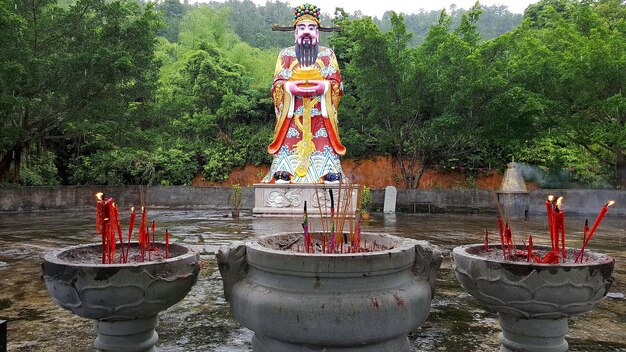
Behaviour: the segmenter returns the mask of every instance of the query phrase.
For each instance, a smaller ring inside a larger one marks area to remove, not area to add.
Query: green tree
[[[183,17],[187,11],[187,7],[178,0],[165,0],[156,4],[156,9],[161,12],[166,24],[157,34],[167,39],[171,42],[178,42],[178,35],[180,31],[180,25]]]
[[[423,156],[413,143],[424,130],[420,129],[421,116],[410,101],[415,96],[410,92],[414,91],[408,71],[411,65],[411,52],[408,46],[411,36],[406,30],[401,16],[393,14],[392,19],[392,29],[385,34],[381,33],[375,23],[368,17],[352,21],[345,31],[352,46],[348,51],[350,60],[346,65],[346,72],[354,84],[362,111],[366,112],[364,117],[368,131],[372,136],[376,136],[376,142],[382,151],[390,153],[399,163],[406,187],[416,187],[415,178],[419,179],[419,171],[415,169],[423,165]]]
[[[189,11],[182,22],[181,43],[171,43],[163,39],[157,55],[163,63],[160,75],[156,109],[170,126],[163,125],[162,132],[194,156],[198,164],[198,171],[211,181],[224,181],[233,168],[249,163],[257,164],[268,161],[267,147],[271,134],[270,128],[273,111],[268,91],[271,82],[275,59],[275,55],[250,46],[239,39],[230,28],[227,21],[231,11],[227,8],[214,9],[207,6],[201,6]]]
[[[115,122],[124,121],[133,113],[140,110],[144,102],[150,99],[156,72],[153,52],[156,32],[161,22],[150,4],[142,9],[137,3],[116,1],[81,0],[66,9],[57,6],[51,1],[38,1],[23,0],[15,2],[1,1],[1,24],[9,29],[11,43],[7,46],[2,45],[0,66],[10,69],[10,73],[2,75],[0,89],[2,131],[0,138],[0,178],[8,177],[11,169],[13,180],[18,181],[23,152],[31,147],[49,148],[59,141],[73,141],[88,134],[90,138],[96,138],[116,129]]]
[[[612,1],[588,2],[550,0],[540,2],[527,9],[524,25],[518,29],[518,37],[508,65],[513,68],[511,80],[536,97],[537,107],[542,109],[547,117],[542,130],[528,146],[537,152],[524,153],[533,162],[550,162],[544,165],[557,170],[564,168],[574,170],[573,177],[588,184],[601,184],[603,178],[609,178],[614,185],[623,185],[626,178],[625,135],[626,121],[624,92],[626,56],[626,37],[621,25],[624,21],[624,4],[619,5]],[[539,140],[553,139],[549,142],[551,155],[541,155],[542,147]],[[607,12],[607,7],[616,11]]]
[[[492,39],[512,30],[518,26],[522,20],[522,15],[511,13],[505,5],[481,6],[482,13],[477,23],[477,28],[480,35],[484,40]],[[440,16],[441,10],[437,10],[427,11],[421,10],[417,13],[409,14],[403,14],[404,19],[407,29],[412,35],[411,46],[416,46],[423,43],[430,28],[437,24]],[[447,12],[451,21],[450,28],[455,30],[462,22],[462,16],[472,10],[458,8],[454,5],[451,5]],[[391,27],[391,23],[392,11],[387,11],[380,20],[374,19],[379,26],[382,32],[388,31]]]

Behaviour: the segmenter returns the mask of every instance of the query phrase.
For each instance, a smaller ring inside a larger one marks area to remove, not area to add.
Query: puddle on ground
[[[95,336],[92,321],[78,317],[56,306],[48,297],[40,277],[41,258],[46,251],[72,245],[96,242],[94,216],[89,210],[72,212],[0,214],[0,263],[7,263],[0,270],[0,319],[8,320],[8,350],[18,352],[46,352],[51,351],[80,352],[91,350]],[[254,218],[248,215],[239,219],[223,218],[223,212],[213,211],[162,210],[150,212],[150,219],[156,219],[158,229],[169,229],[172,242],[189,245],[199,251],[205,263],[197,283],[184,300],[160,314],[158,330],[160,352],[210,351],[225,352],[247,352],[251,350],[252,332],[233,320],[223,296],[221,278],[217,269],[215,254],[219,247],[232,242],[271,233],[301,231],[301,219]],[[411,348],[415,351],[496,351],[499,347],[497,314],[482,307],[457,284],[449,258],[450,251],[458,245],[482,242],[485,229],[495,233],[497,225],[494,216],[474,215],[414,214],[376,215],[362,227],[364,231],[390,233],[405,237],[427,240],[439,246],[444,251],[444,261],[437,280],[437,290],[429,317],[423,326],[409,333]],[[621,298],[606,298],[591,312],[570,319],[570,331],[567,338],[571,351],[626,351],[626,300]],[[626,294],[626,219],[607,216],[588,246],[590,250],[608,254],[616,260],[612,292]],[[519,241],[531,233],[536,243],[549,244],[545,218],[537,216],[527,221],[514,222],[513,230]],[[567,217],[568,246],[580,247],[584,218]],[[128,214],[122,214],[122,225],[128,225]],[[310,218],[311,226],[315,227],[316,219]]]

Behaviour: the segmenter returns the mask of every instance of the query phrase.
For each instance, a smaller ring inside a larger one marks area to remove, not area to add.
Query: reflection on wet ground
[[[76,316],[56,306],[48,297],[40,278],[41,257],[45,251],[67,246],[98,241],[94,234],[94,215],[88,212],[0,214],[0,319],[8,320],[8,351],[57,351],[74,352],[90,350],[94,337],[91,321]],[[200,251],[205,262],[205,266],[196,285],[185,299],[160,315],[159,334],[159,350],[163,352],[206,351],[250,351],[251,331],[242,327],[230,317],[228,304],[223,300],[221,280],[214,255],[218,248],[233,241],[276,232],[299,231],[301,219],[274,219],[245,216],[239,219],[224,218],[220,212],[194,211],[162,211],[151,212],[160,229],[170,229],[173,241],[191,246]],[[499,347],[497,314],[482,307],[470,296],[465,293],[455,279],[449,258],[449,251],[457,245],[481,242],[485,228],[494,231],[496,224],[493,216],[466,215],[401,214],[383,216],[379,214],[364,225],[364,231],[389,233],[412,238],[428,240],[445,250],[444,262],[437,281],[438,289],[426,324],[408,334],[414,351],[495,351]],[[589,245],[591,250],[607,253],[616,260],[612,292],[616,298],[606,298],[594,311],[570,319],[570,332],[567,338],[571,351],[626,351],[626,300],[622,297],[626,290],[626,220],[618,217],[607,217]],[[513,224],[514,233],[520,239],[531,233],[537,242],[547,242],[544,217],[536,217],[527,222],[519,221]],[[579,247],[583,218],[565,218],[570,247]],[[317,226],[315,219],[311,219],[313,227]]]

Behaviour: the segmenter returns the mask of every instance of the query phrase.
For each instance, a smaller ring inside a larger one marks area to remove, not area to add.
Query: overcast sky
[[[288,2],[294,6],[308,2],[316,5],[320,7],[322,13],[330,17],[334,11],[335,7],[342,7],[348,12],[353,13],[359,9],[365,15],[380,17],[388,10],[393,10],[397,12],[412,13],[416,13],[423,9],[426,11],[448,9],[453,2],[457,8],[469,9],[477,0],[447,0],[443,1],[423,0],[317,0],[289,0]],[[529,4],[538,2],[538,0],[481,0],[480,4],[487,6],[503,4],[507,6],[511,12],[518,13],[522,13]],[[267,0],[251,0],[255,3],[260,4],[265,4]],[[196,1],[206,2],[209,0],[197,0]]]

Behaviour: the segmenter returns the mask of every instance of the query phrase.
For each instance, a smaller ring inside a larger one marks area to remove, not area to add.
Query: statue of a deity
[[[273,161],[269,172],[262,182],[291,183],[306,183],[335,182],[341,180],[343,175],[339,157],[345,154],[346,150],[339,140],[337,112],[339,103],[343,92],[342,80],[334,52],[329,48],[319,46],[320,18],[320,9],[316,5],[304,4],[294,8],[294,23],[295,45],[282,50],[278,57],[272,91],[276,114],[276,123],[273,140],[267,149],[273,156]]]

